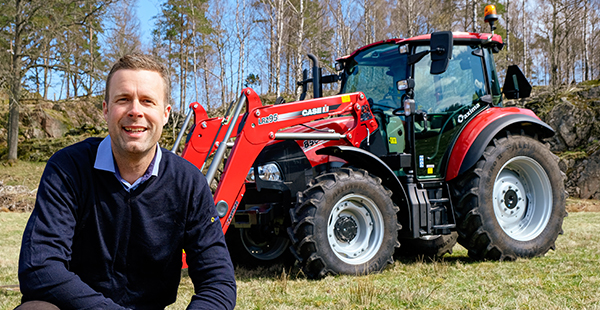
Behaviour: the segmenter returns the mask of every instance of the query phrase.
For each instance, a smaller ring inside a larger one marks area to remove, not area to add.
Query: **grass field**
[[[238,288],[237,309],[600,309],[600,216],[599,212],[574,212],[566,218],[563,226],[565,233],[557,239],[557,251],[551,251],[545,257],[507,262],[474,261],[468,258],[466,250],[456,245],[453,254],[436,261],[422,258],[399,260],[380,274],[358,277],[341,276],[329,277],[319,281],[308,280],[295,269],[284,271],[282,266],[254,270],[236,269]],[[0,309],[13,309],[19,302],[20,294],[17,288],[18,281],[16,276],[18,255],[21,234],[29,213],[6,212],[0,214]],[[184,275],[180,287],[178,301],[167,309],[184,309],[192,293],[192,285],[190,279]]]
[[[237,309],[545,309],[600,309],[600,211],[600,202],[596,201],[568,199],[567,206],[570,213],[563,225],[565,233],[557,239],[557,249],[540,258],[510,262],[483,262],[470,260],[465,249],[457,245],[453,254],[436,261],[424,258],[400,259],[380,274],[358,277],[341,276],[329,277],[319,281],[308,280],[294,268],[284,271],[282,266],[274,266],[268,269],[236,269],[238,288]],[[4,212],[10,207],[21,211],[32,208],[38,183],[45,163],[20,162],[12,166],[0,166],[0,310],[14,308],[19,302],[21,296],[18,288],[17,269],[18,255],[22,232],[30,212]],[[190,279],[183,275],[177,302],[167,309],[185,309],[193,291]]]

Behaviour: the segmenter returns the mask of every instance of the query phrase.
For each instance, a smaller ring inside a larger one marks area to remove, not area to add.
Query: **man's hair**
[[[146,70],[159,73],[163,80],[165,94],[164,95],[164,104],[166,108],[169,104],[170,100],[170,83],[167,68],[150,56],[136,53],[136,54],[125,55],[118,60],[112,67],[106,80],[105,93],[105,102],[109,104],[109,94],[110,82],[115,72],[126,69],[133,70]]]

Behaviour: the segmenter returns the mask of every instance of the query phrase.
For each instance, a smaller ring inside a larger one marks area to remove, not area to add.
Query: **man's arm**
[[[185,248],[189,274],[194,285],[195,293],[187,309],[234,309],[236,300],[236,285],[233,267],[225,242],[219,219],[214,206],[213,198],[205,180],[201,180],[202,191],[195,209],[190,212],[189,220],[186,226],[186,235]]]
[[[36,300],[48,301],[56,305],[61,309],[125,309],[94,290],[68,269],[71,253],[71,249],[76,223],[76,188],[72,179],[60,168],[61,164],[66,164],[58,159],[59,155],[49,161],[43,174],[38,191],[34,210],[28,222],[24,233],[19,262],[19,279],[21,291],[23,295],[23,301]]]

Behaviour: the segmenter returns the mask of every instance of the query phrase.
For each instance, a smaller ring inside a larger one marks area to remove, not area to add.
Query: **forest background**
[[[302,69],[308,67],[306,52],[317,56],[325,72],[334,72],[334,60],[364,45],[394,37],[408,37],[442,30],[481,32],[490,32],[483,20],[483,7],[494,3],[501,17],[495,31],[505,39],[506,47],[495,57],[501,76],[508,64],[519,64],[532,84],[556,86],[596,79],[600,76],[600,31],[600,9],[597,5],[598,0],[508,0],[486,2],[476,0],[163,0],[156,16],[137,16],[135,7],[149,4],[143,1],[127,0],[0,0],[0,100],[9,107],[8,118],[0,129],[0,142],[8,144],[7,160],[16,159],[19,139],[19,111],[24,102],[89,98],[101,98],[104,90],[104,80],[112,63],[126,53],[143,52],[161,58],[171,72],[172,104],[176,110],[184,111],[190,102],[199,101],[210,112],[235,99],[243,87],[252,87],[265,98],[282,96],[289,102],[298,96],[297,80],[301,77]],[[139,18],[154,20],[151,43],[142,44]]]

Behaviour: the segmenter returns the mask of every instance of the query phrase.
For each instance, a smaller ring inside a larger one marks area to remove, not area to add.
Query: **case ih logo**
[[[308,116],[327,113],[329,112],[329,106],[325,105],[323,107],[319,107],[315,108],[302,110],[302,116]]]

